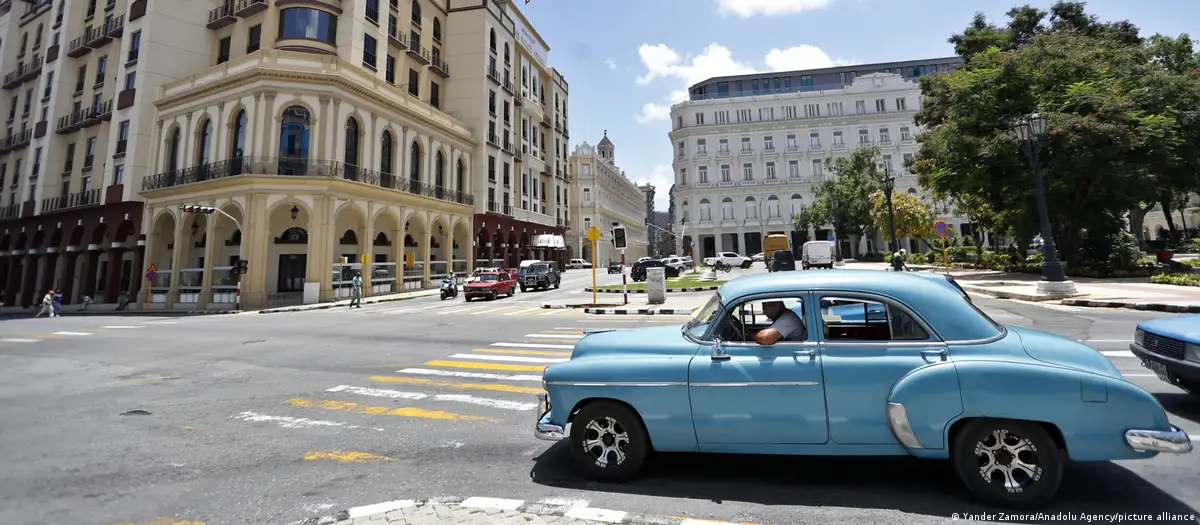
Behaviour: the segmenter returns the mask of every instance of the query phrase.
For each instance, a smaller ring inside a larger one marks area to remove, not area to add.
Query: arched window
[[[434,179],[435,186],[440,192],[445,186],[445,167],[444,156],[442,152],[438,151],[435,156],[435,162],[434,166],[435,174],[435,181]]]
[[[34,50],[41,46],[43,37],[43,33],[44,29],[42,24],[39,24],[36,29],[34,42],[33,44]]]
[[[505,65],[510,63],[510,50],[509,46],[506,41],[503,46],[504,50],[503,56]]]
[[[292,106],[284,111],[281,120],[279,151],[280,163],[280,175],[303,175],[307,173],[307,161],[310,151],[310,134],[312,122],[310,113],[307,109],[299,106]]]
[[[421,180],[420,173],[421,172],[422,156],[421,148],[418,142],[414,141],[411,146],[410,151],[410,181],[414,183],[414,185]]]
[[[767,211],[768,217],[780,217],[779,202],[779,198],[774,195],[770,195],[767,200]]]
[[[201,125],[197,139],[197,152],[195,162],[196,166],[207,164],[210,160],[210,156],[212,129],[212,124],[211,120],[206,118]]]
[[[21,39],[18,56],[24,55],[28,42],[28,33],[23,33]]]
[[[175,128],[172,132],[168,143],[166,171],[174,171],[179,169],[179,158],[181,143],[181,132],[179,128]]]
[[[732,198],[726,196],[722,201],[722,220],[730,220],[734,219],[734,206]]]
[[[460,192],[467,192],[465,166],[462,159],[458,159],[456,167],[456,184],[454,189]]]
[[[381,142],[381,155],[380,172],[385,175],[390,176],[393,174],[394,164],[394,151],[393,153],[394,143],[391,132],[385,130],[382,135]]]
[[[757,218],[757,204],[755,198],[752,196],[747,196],[745,200],[745,217],[748,219]]]
[[[413,0],[411,4],[412,18],[412,22],[419,27],[421,23],[422,18],[420,5],[418,0]]]
[[[490,28],[489,33],[489,42],[490,50],[494,53],[497,49],[497,40],[495,30]]]
[[[247,119],[245,110],[239,110],[233,121],[231,148],[231,158],[239,158],[245,155],[245,138]]]
[[[442,38],[442,28],[441,24],[440,19],[435,17],[433,20],[433,29],[432,31],[434,40],[440,42]]]
[[[798,214],[802,212],[804,207],[804,202],[802,196],[798,194],[792,194],[790,199],[791,209],[791,214]]]
[[[711,219],[710,201],[706,198],[704,198],[700,201],[699,205],[700,221],[710,221]]]
[[[349,117],[346,123],[345,130],[345,144],[344,155],[345,177],[348,180],[357,180],[357,176],[360,168],[360,125],[354,117]]]

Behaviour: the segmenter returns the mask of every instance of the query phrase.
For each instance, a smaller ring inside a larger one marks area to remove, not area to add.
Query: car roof
[[[914,309],[945,341],[964,341],[986,339],[996,336],[999,332],[993,323],[968,304],[960,308],[946,308],[965,302],[964,295],[950,279],[938,274],[914,272],[891,272],[872,270],[834,270],[830,271],[808,271],[759,274],[731,280],[720,287],[719,292],[726,302],[750,295],[786,291],[868,292],[892,298]]]

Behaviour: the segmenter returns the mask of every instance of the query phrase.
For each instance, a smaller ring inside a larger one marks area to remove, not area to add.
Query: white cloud
[[[831,6],[834,0],[717,0],[718,10],[723,15],[733,14],[746,19],[756,15],[773,16],[795,14],[823,9]]]
[[[667,119],[670,115],[670,106],[688,99],[687,87],[712,77],[751,74],[764,71],[781,71],[830,67],[855,63],[849,60],[832,58],[818,47],[805,44],[784,49],[772,49],[763,59],[767,69],[761,69],[752,64],[736,60],[729,48],[714,43],[709,45],[699,55],[684,57],[665,44],[642,44],[637,51],[647,73],[636,78],[637,85],[647,85],[659,79],[673,79],[684,86],[669,93],[665,103],[646,103],[635,117],[639,123],[646,124]],[[788,1],[779,0],[782,4]]]
[[[617,66],[614,60],[610,59],[605,59],[605,63],[610,69],[615,70],[617,69]]]

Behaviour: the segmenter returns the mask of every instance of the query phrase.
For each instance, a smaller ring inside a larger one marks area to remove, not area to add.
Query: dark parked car
[[[608,265],[608,274],[617,274],[622,273],[623,267],[621,263],[617,261],[610,261]]]
[[[560,288],[561,280],[561,276],[555,263],[551,262],[542,262],[533,264],[526,268],[520,280],[520,288],[523,293],[529,288],[538,289]]]
[[[647,277],[647,268],[654,268],[661,267],[665,269],[665,274],[667,278],[671,278],[678,277],[681,269],[667,265],[662,260],[647,260],[636,263],[631,267],[630,276],[633,281],[644,281]]]
[[[792,271],[796,270],[796,263],[793,253],[789,250],[775,250],[772,254],[768,266],[769,271],[775,272],[780,271]]]

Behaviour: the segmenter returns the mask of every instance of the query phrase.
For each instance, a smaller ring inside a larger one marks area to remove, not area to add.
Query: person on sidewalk
[[[362,279],[361,272],[355,274],[352,280],[352,298],[349,307],[354,308],[354,307],[361,308],[361,303],[363,294],[362,291]]]
[[[62,302],[63,298],[61,292],[56,290],[54,293],[54,299],[52,304],[53,308],[54,317],[60,317]]]
[[[53,304],[55,295],[55,291],[51,288],[42,299],[41,303],[41,307],[38,313],[34,315],[36,319],[45,315],[49,317],[55,317],[57,316],[54,311]]]
[[[85,311],[88,307],[93,301],[89,295],[84,295],[81,300],[80,306],[77,311]]]

